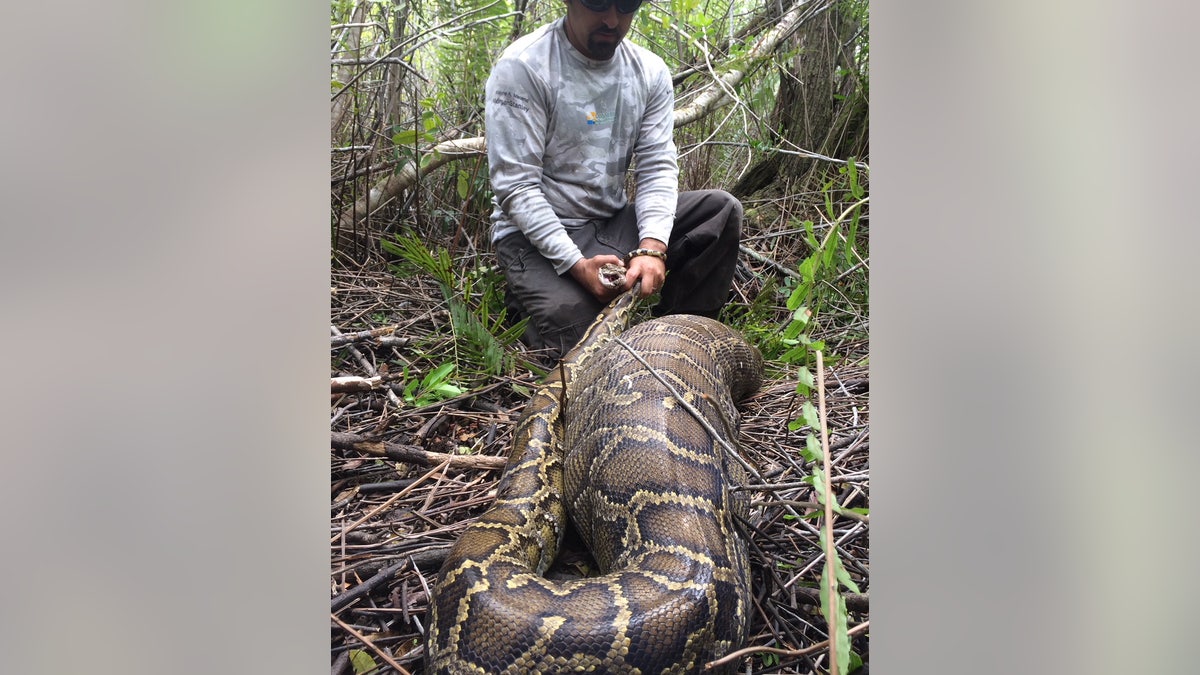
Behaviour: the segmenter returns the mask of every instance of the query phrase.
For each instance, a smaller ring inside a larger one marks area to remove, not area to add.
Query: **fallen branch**
[[[744,245],[739,245],[739,250],[750,257],[771,267],[781,273],[800,280],[802,277],[798,271],[784,266],[776,261],[765,256]]]
[[[368,594],[376,588],[391,579],[408,565],[409,561],[407,558],[401,562],[382,569],[369,579],[331,599],[331,612],[338,612],[356,599]]]
[[[441,472],[448,466],[449,461],[441,463],[436,467],[400,491],[389,498],[382,504],[375,507],[367,513],[343,528],[330,539],[330,544],[343,539],[356,528],[385,510],[394,503],[407,495],[432,476]]]
[[[346,347],[350,353],[363,368],[367,372],[370,377],[380,377],[373,364],[352,344]],[[387,397],[392,404],[398,408],[403,405],[398,396],[391,389],[387,389],[386,392]],[[339,337],[343,335],[339,329],[331,324],[330,328],[332,335],[331,339]]]
[[[809,0],[800,0],[786,13],[770,31],[760,37],[738,62],[747,64],[743,67],[730,68],[716,78],[689,104],[675,110],[674,117],[676,127],[691,123],[706,115],[716,108],[732,100],[729,94],[747,75],[752,66],[774,52],[782,41],[795,27],[801,19],[802,11],[809,4]]]
[[[351,343],[364,341],[382,336],[392,335],[400,326],[398,325],[391,325],[369,330],[353,333],[348,333],[336,334],[331,336],[331,347],[336,347]]]
[[[377,441],[355,434],[336,432],[331,432],[331,448],[356,451],[370,455],[430,467],[446,463],[450,468],[465,469],[497,470],[503,468],[507,462],[507,458],[481,455],[455,455],[424,450],[417,446],[396,444],[384,441]]]
[[[402,191],[415,185],[429,172],[445,164],[458,159],[486,155],[486,139],[481,137],[445,141],[426,150],[420,162],[408,162],[371,189],[362,197],[340,214],[338,231],[339,245],[348,237],[352,239],[355,223],[376,210],[381,206],[399,195]]]
[[[331,393],[340,393],[370,391],[383,385],[383,380],[382,376],[377,376],[366,378],[355,376],[331,377]]]
[[[343,592],[331,599],[331,612],[336,613],[348,606],[357,599],[369,594],[379,587],[392,579],[407,568],[430,569],[435,571],[439,569],[449,553],[451,546],[447,545],[417,552],[407,555],[399,562],[381,569],[365,581]]]

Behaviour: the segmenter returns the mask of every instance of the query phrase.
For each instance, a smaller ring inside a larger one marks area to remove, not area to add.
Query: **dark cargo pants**
[[[667,251],[667,275],[658,304],[651,312],[656,316],[687,313],[715,317],[728,298],[737,261],[743,207],[737,199],[723,190],[683,191],[678,196],[676,216]],[[495,243],[496,254],[507,281],[506,300],[512,320],[531,317],[522,340],[529,348],[543,351],[554,360],[573,347],[604,306],[568,274],[559,276],[522,233],[516,232]],[[581,228],[567,232],[586,258],[608,253],[622,258],[641,243],[632,202],[607,221],[590,221]]]

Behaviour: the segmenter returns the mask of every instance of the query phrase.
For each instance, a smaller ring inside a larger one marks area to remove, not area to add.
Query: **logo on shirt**
[[[613,112],[599,113],[595,111],[591,111],[586,114],[587,125],[611,124],[615,116]]]

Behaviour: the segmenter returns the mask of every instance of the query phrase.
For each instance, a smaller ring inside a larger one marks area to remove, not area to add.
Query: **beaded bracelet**
[[[658,258],[666,262],[667,258],[666,253],[664,252],[648,248],[638,248],[628,253],[625,258],[625,265],[628,266],[632,258],[639,256],[650,256]]]

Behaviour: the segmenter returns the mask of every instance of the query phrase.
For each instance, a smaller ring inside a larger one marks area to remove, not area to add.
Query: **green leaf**
[[[801,308],[801,305],[805,298],[806,290],[804,290],[799,286],[792,291],[787,300],[786,306],[789,311],[795,311]]]
[[[861,592],[857,585],[850,576],[844,566],[839,556],[835,555],[834,560],[835,574],[838,581],[844,586],[852,592],[857,593]]]
[[[820,245],[815,236],[813,224],[812,220],[805,220],[802,224],[806,233],[806,240],[814,251],[819,248]]]
[[[849,182],[850,193],[854,200],[861,200],[865,193],[864,189],[859,183],[857,174],[856,157],[850,155],[846,167],[847,175]]]
[[[509,11],[509,3],[505,1],[506,2],[499,2],[487,5],[481,8],[481,16],[486,17],[492,17],[499,16]]]
[[[849,229],[847,236],[847,244],[844,250],[844,255],[846,266],[853,266],[855,257],[854,252],[859,222],[859,216],[860,208],[856,207],[852,213]]]
[[[812,313],[806,306],[798,306],[793,313],[792,320],[798,322],[803,326],[808,323]]]
[[[442,382],[455,368],[455,363],[444,363],[426,375],[422,383],[425,388],[431,388]]]
[[[362,650],[355,649],[351,649],[349,653],[351,664],[356,675],[360,675],[380,668],[371,655]]]
[[[811,391],[815,383],[815,379],[811,371],[806,367],[801,367],[801,368],[798,374],[798,384],[803,387],[807,391]]]
[[[401,146],[409,146],[415,144],[419,134],[414,130],[404,130],[393,135],[392,140],[394,145]]]
[[[817,495],[817,501],[823,505],[826,501],[826,486],[824,476],[822,469],[813,467],[813,472],[802,481],[812,484]],[[822,538],[821,543],[824,547],[824,538]]]
[[[798,270],[802,278],[802,282],[801,287],[810,286],[815,279],[815,275],[819,265],[820,258],[819,254],[814,254],[800,263]]]
[[[805,427],[805,424],[800,419],[790,421],[787,426],[790,431],[797,431],[800,429]]]
[[[463,389],[455,385],[446,383],[442,383],[433,387],[431,391],[442,395],[447,398],[451,398],[462,395],[465,391]]]
[[[820,430],[820,419],[816,407],[809,401],[805,401],[802,406],[801,413],[802,418],[809,427],[815,430]]]
[[[826,247],[822,254],[822,266],[826,268],[831,267],[840,244],[840,238],[835,234],[830,237]]]
[[[820,444],[815,435],[811,433],[807,435],[805,447],[801,451],[802,456],[806,461],[813,462],[821,461],[823,455]]]
[[[833,624],[833,633],[830,637],[831,644],[836,651],[838,659],[838,675],[845,675],[849,670],[849,643],[847,617],[844,597],[838,592],[836,599],[838,614]],[[821,584],[822,598],[822,612],[829,624],[831,603],[827,597],[828,593],[828,585],[825,574],[823,571]]]
[[[465,171],[459,171],[457,175],[457,193],[460,199],[465,200],[469,193],[469,174]]]
[[[805,346],[801,345],[790,349],[780,356],[779,360],[785,363],[794,363],[804,361],[807,356],[809,351]],[[795,343],[795,341],[791,341],[790,342]]]

